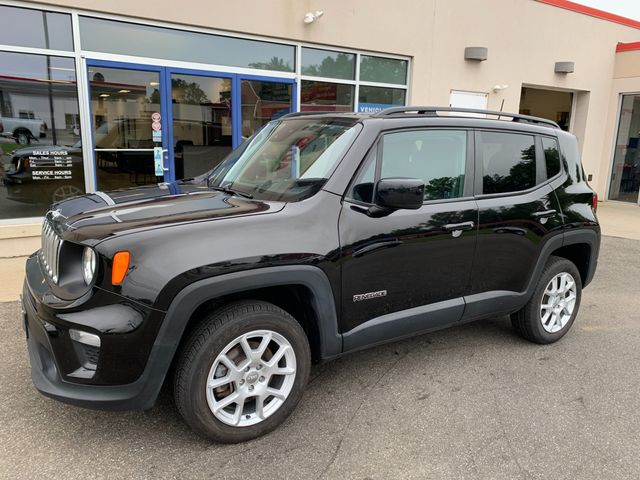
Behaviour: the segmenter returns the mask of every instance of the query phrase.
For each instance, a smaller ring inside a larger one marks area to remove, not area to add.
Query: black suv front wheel
[[[570,261],[564,258],[552,256],[547,263],[532,297],[524,308],[512,315],[511,320],[516,330],[526,339],[539,344],[548,344],[557,341],[565,335],[571,327],[577,315],[580,305],[582,289],[581,277],[575,265]]]
[[[249,440],[271,431],[284,421],[294,409],[302,396],[310,372],[310,348],[304,331],[298,322],[288,313],[272,304],[260,301],[244,301],[232,304],[208,315],[186,342],[177,366],[174,382],[174,394],[178,410],[188,424],[197,432],[217,442],[234,443]]]

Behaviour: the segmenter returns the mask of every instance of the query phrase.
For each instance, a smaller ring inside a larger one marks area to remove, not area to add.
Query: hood
[[[108,192],[98,192],[69,199],[55,204],[48,216],[60,234],[64,232],[65,239],[76,241],[88,241],[93,244],[114,235],[190,222],[278,212],[283,208],[285,203],[247,199],[222,192],[211,190],[201,184],[185,182],[174,182],[170,184],[165,184]]]

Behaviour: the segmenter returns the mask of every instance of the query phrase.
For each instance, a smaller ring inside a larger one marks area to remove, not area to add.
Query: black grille
[[[85,358],[85,369],[90,365],[95,369],[97,365],[99,356],[99,349],[100,348],[84,344],[80,344],[83,353]]]
[[[43,224],[41,240],[42,242],[40,253],[40,260],[48,276],[52,279],[54,283],[58,283],[58,259],[62,241],[56,233],[46,217]]]

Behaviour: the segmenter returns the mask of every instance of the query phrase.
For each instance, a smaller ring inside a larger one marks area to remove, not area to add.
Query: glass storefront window
[[[623,95],[617,137],[615,146],[609,194],[609,199],[637,203],[639,202],[640,177],[640,95]]]
[[[149,57],[221,65],[290,72],[294,71],[295,47],[288,45],[172,29],[168,28],[114,21],[80,16],[80,31],[83,50]]]
[[[249,137],[261,127],[273,119],[278,118],[292,111],[292,85],[287,83],[250,80],[242,80],[241,94],[242,102],[242,138],[245,139]]]
[[[173,74],[171,79],[173,122],[173,139],[176,179],[186,178],[198,176],[216,166],[232,149],[231,79],[189,75]]]
[[[311,48],[302,48],[301,72],[304,75],[352,80],[355,78],[355,55],[347,53],[330,51]]]
[[[361,85],[359,91],[359,104],[358,108],[359,112],[368,113],[374,113],[388,107],[399,106],[405,105],[405,101],[406,91],[403,89],[398,89],[382,87],[376,87]]]
[[[73,47],[71,19],[71,15],[30,9],[5,6],[0,5],[0,44],[37,48],[44,48],[57,50],[72,51]]]
[[[353,111],[354,85],[339,84],[335,83],[304,80],[301,83],[301,111],[324,111],[347,112]]]
[[[153,116],[160,113],[160,76],[158,72],[102,67],[89,67],[91,119],[92,123],[97,183],[100,190],[111,190],[146,184],[161,182],[164,177],[155,175],[153,148],[161,145],[161,139],[154,135]]]
[[[0,193],[0,219],[11,218],[42,216],[53,202],[84,192],[84,175],[81,146],[75,69],[73,59],[50,56],[0,52],[0,175],[2,182]]]
[[[407,71],[408,61],[396,59],[362,55],[360,65],[360,80],[371,82],[405,85],[407,81]]]

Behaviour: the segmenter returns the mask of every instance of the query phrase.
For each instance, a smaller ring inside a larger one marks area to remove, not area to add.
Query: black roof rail
[[[328,115],[326,114],[335,115],[357,115],[353,112],[346,112],[324,111],[308,111],[304,112],[301,111],[297,112],[293,112],[283,115],[277,119],[300,117],[304,116],[323,115]]]
[[[382,110],[372,115],[372,117],[387,117],[399,114],[412,114],[438,117],[438,112],[467,113],[496,116],[500,119],[500,117],[506,117],[511,118],[513,122],[518,122],[538,124],[560,129],[559,125],[554,121],[538,117],[513,113],[479,109],[460,108],[454,107],[420,106],[408,106],[404,107],[393,107]]]

